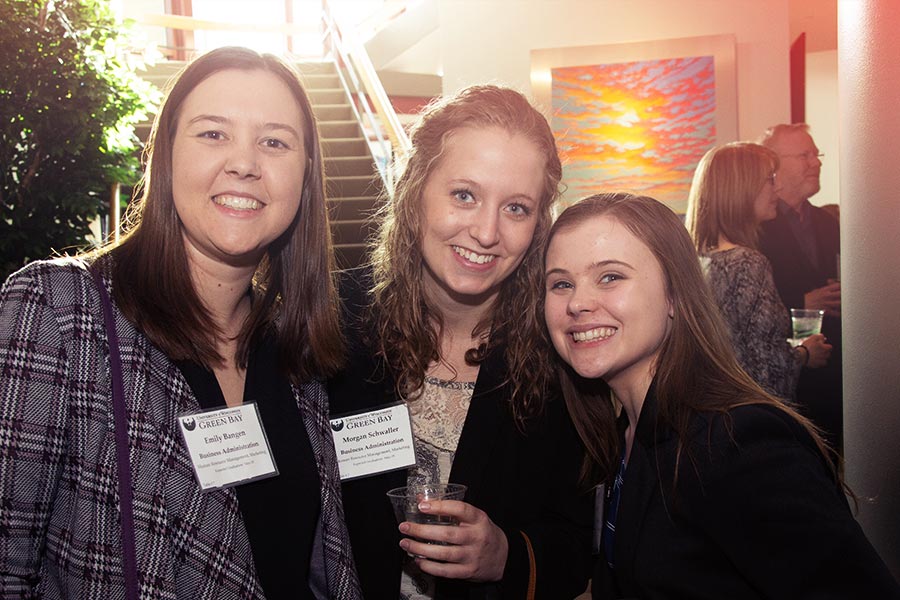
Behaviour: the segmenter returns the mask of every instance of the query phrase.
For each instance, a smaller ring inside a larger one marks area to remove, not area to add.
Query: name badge
[[[400,469],[416,464],[411,422],[408,407],[403,403],[372,411],[342,416],[330,420],[341,480],[347,480]]]
[[[200,486],[203,491],[231,486],[277,475],[278,471],[260,420],[256,403],[248,403],[243,405],[178,416],[177,421],[184,439]]]

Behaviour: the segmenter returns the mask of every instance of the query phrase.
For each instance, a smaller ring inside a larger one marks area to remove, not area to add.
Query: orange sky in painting
[[[652,196],[666,203],[678,212],[683,212],[694,169],[700,158],[715,142],[715,86],[713,57],[692,57],[618,64],[559,68],[552,70],[553,126],[564,165],[564,183],[569,187],[564,199],[569,202],[598,191],[627,190]]]

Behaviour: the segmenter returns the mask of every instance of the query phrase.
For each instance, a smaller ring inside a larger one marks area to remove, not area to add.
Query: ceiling
[[[789,6],[790,14],[790,33],[792,42],[802,33],[806,32],[806,52],[817,52],[837,49],[837,0],[790,0]]]

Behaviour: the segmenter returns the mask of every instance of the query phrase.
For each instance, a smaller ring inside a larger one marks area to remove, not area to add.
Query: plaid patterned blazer
[[[125,598],[108,346],[99,293],[84,264],[71,260],[35,262],[9,278],[0,292],[0,598]],[[176,427],[176,415],[200,408],[178,368],[115,310],[122,362],[134,496],[135,538],[141,597],[152,599],[190,599],[263,598],[235,493],[229,489],[200,494],[188,454]],[[322,530],[329,597],[350,600],[361,597],[343,517],[337,465],[327,420],[328,402],[322,384],[316,382],[293,388],[316,459],[321,483]]]

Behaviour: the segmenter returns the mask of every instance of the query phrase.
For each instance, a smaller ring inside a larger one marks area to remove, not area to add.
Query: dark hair
[[[735,356],[728,329],[702,274],[695,248],[679,217],[666,206],[652,198],[622,193],[608,193],[589,197],[569,207],[561,214],[551,230],[548,245],[555,236],[590,219],[602,216],[613,218],[645,244],[659,262],[674,312],[673,324],[661,345],[655,375],[658,418],[673,428],[678,436],[675,483],[692,416],[700,412],[718,413],[728,419],[728,410],[744,405],[757,404],[771,406],[785,413],[806,429],[825,457],[831,453],[812,423],[783,402],[764,391],[740,366]],[[564,396],[575,426],[586,446],[592,462],[584,472],[586,478],[610,481],[618,465],[619,441],[609,387],[601,380],[584,380],[556,356]]]
[[[440,359],[441,314],[432,306],[421,283],[423,266],[421,197],[429,176],[439,163],[448,137],[456,130],[466,127],[499,127],[512,134],[520,134],[533,142],[545,157],[544,188],[536,210],[537,218],[533,239],[517,269],[503,283],[499,295],[486,319],[476,327],[473,336],[491,330],[490,346],[505,342],[514,415],[521,420],[542,411],[546,386],[552,375],[548,365],[549,349],[538,314],[543,267],[541,251],[552,221],[551,208],[558,196],[562,170],[553,134],[545,118],[517,91],[492,85],[470,87],[427,106],[411,131],[412,148],[399,167],[399,177],[391,200],[377,216],[381,221],[379,233],[373,243],[371,262],[374,276],[374,314],[378,353],[383,356],[396,381],[398,394],[407,398],[421,387],[428,366]],[[473,363],[481,361],[489,348],[483,346],[467,353],[466,359]]]
[[[217,350],[217,341],[223,335],[194,289],[182,236],[182,226],[174,205],[172,151],[180,109],[187,96],[208,77],[223,70],[263,71],[274,75],[288,87],[302,112],[303,140],[307,162],[299,210],[288,229],[268,248],[253,277],[253,302],[251,312],[238,337],[237,364],[246,367],[252,339],[261,332],[274,328],[282,369],[295,383],[331,373],[342,363],[343,347],[339,330],[332,247],[323,184],[323,162],[316,124],[308,97],[295,70],[277,57],[242,48],[228,47],[211,51],[190,63],[176,76],[157,115],[145,151],[146,165],[145,176],[127,215],[127,231],[119,245],[103,253],[112,255],[111,268],[115,299],[122,313],[173,360],[188,359],[211,368],[224,360]]]
[[[690,191],[685,222],[698,252],[703,253],[717,246],[722,235],[731,243],[756,249],[758,237],[758,225],[755,214],[755,201],[766,181],[779,167],[779,159],[774,151],[758,144],[747,142],[736,142],[712,148],[706,153],[697,166]]]

